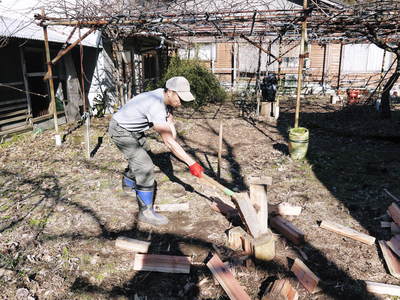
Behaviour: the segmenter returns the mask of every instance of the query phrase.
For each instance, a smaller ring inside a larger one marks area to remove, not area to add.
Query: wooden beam
[[[365,281],[367,291],[376,294],[388,295],[395,296],[400,296],[400,286],[388,284],[381,283],[368,281]]]
[[[385,241],[378,241],[380,247],[387,266],[390,274],[396,278],[400,278],[400,264],[399,260],[396,256],[391,250],[388,246]]]
[[[272,185],[272,177],[266,176],[249,176],[245,179],[247,179],[247,184],[249,185],[253,184],[258,185]]]
[[[169,273],[181,273],[188,274],[190,271],[190,266],[191,262],[189,257],[183,256],[156,255],[152,254],[136,254],[134,262],[134,270],[139,271],[149,271]]]
[[[388,213],[392,218],[397,225],[400,225],[400,208],[394,201],[388,208]]]
[[[350,238],[364,243],[368,245],[373,245],[375,242],[375,237],[362,233],[350,228],[333,222],[327,221],[322,221],[320,225],[320,227],[339,234]]]
[[[270,219],[270,224],[272,228],[273,228],[283,235],[289,240],[295,244],[298,245],[303,243],[304,241],[304,233],[302,232],[298,229],[291,223],[285,219],[280,216],[275,216],[271,218]]]
[[[227,267],[216,254],[208,261],[207,266],[210,270],[214,276],[223,288],[231,300],[252,300],[245,291],[244,289],[238,282]]]
[[[303,263],[300,259],[296,258],[291,270],[296,276],[302,285],[311,293],[313,293],[317,291],[318,281],[319,283],[319,278]]]
[[[270,290],[269,291],[265,293],[261,300],[297,300],[299,296],[297,290],[293,288],[288,279],[279,279],[274,282]]]
[[[122,236],[117,238],[115,242],[115,246],[118,248],[135,252],[146,253],[148,252],[149,247],[151,243],[149,242],[133,239],[126,237]]]
[[[3,120],[0,121],[0,125],[9,123],[21,120],[26,120],[31,116],[27,115],[24,115],[16,117]]]

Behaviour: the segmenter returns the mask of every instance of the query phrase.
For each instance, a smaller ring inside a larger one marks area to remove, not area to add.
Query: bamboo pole
[[[297,91],[296,105],[295,118],[295,122],[294,126],[296,129],[299,125],[300,102],[300,95],[301,95],[303,71],[305,54],[305,46],[307,31],[307,20],[305,15],[304,19],[305,18],[302,24],[301,38],[300,49],[299,59],[298,70]],[[308,4],[307,0],[303,0],[303,6],[304,12],[307,8]]]
[[[79,41],[80,58],[81,80],[81,89],[84,112],[86,118],[85,121],[85,133],[86,151],[86,155],[87,159],[90,159],[90,119],[89,108],[89,104],[87,100],[85,89],[84,75],[83,56],[83,46],[81,42],[81,30],[79,27],[79,37],[80,43]]]
[[[48,72],[49,76],[48,81],[49,79],[49,85],[51,101],[51,105],[53,108],[53,117],[55,129],[55,138],[56,144],[57,146],[61,146],[61,138],[59,134],[58,122],[55,96],[54,87],[53,76],[52,65],[50,55],[49,45],[48,38],[47,26],[43,26],[44,38],[46,57]],[[42,15],[45,16],[45,13],[43,8],[42,11]]]
[[[221,176],[221,169],[222,151],[223,133],[223,124],[221,120],[220,124],[219,133],[219,141],[218,154],[218,158],[217,175],[219,179]]]

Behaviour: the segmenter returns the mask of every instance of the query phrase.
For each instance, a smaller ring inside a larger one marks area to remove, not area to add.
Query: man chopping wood
[[[139,207],[139,220],[153,225],[164,225],[168,223],[168,218],[155,212],[153,208],[154,198],[154,194],[156,186],[153,162],[144,147],[146,140],[144,132],[152,127],[160,134],[164,143],[175,156],[187,164],[192,175],[198,177],[202,176],[204,169],[192,158],[185,151],[176,140],[176,132],[173,120],[172,109],[180,106],[182,101],[193,101],[194,97],[190,91],[190,85],[187,79],[180,76],[169,78],[166,84],[165,89],[161,88],[140,94],[134,97],[115,113],[110,122],[108,133],[113,141],[128,161],[128,166],[122,176],[122,186],[124,190],[132,194],[136,193],[136,197]]]

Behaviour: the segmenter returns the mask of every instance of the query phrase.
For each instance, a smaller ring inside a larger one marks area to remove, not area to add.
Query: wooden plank
[[[291,204],[287,202],[283,202],[277,205],[269,205],[268,208],[269,212],[272,213],[278,214],[284,216],[298,216],[301,214],[302,208],[301,206],[294,206]]]
[[[261,300],[297,300],[299,296],[297,290],[293,288],[288,279],[279,279],[274,282],[270,290],[264,294],[264,295]]]
[[[260,224],[256,211],[250,203],[249,196],[245,193],[236,193],[232,198],[236,203],[242,217],[242,218],[246,225],[251,235],[255,238],[257,238],[266,233],[268,228],[266,228]]]
[[[364,243],[369,245],[373,245],[375,242],[375,237],[359,232],[353,229],[333,222],[327,221],[322,221],[320,225],[320,227],[339,234],[350,238]]]
[[[23,99],[17,99],[4,101],[0,101],[0,106],[11,104],[23,103],[27,103],[27,101],[24,97]]]
[[[3,120],[0,121],[0,125],[9,123],[25,119],[28,119],[29,117],[29,115],[22,115],[24,116],[20,116],[16,117]]]
[[[268,228],[268,209],[267,188],[265,185],[255,184],[250,184],[250,190],[249,188],[250,196],[250,200],[251,202],[256,204],[259,208],[257,214],[260,225],[263,229],[265,232]]]
[[[15,109],[26,108],[27,106],[26,102],[25,104],[10,105],[10,106],[0,108],[0,112],[13,110]]]
[[[400,296],[400,286],[388,284],[381,283],[368,281],[365,281],[367,291],[376,294],[388,295],[395,296]]]
[[[228,231],[228,247],[229,247],[234,250],[243,250],[243,246],[242,237],[246,235],[247,233],[239,226],[232,228]]]
[[[5,135],[14,133],[19,132],[31,130],[33,129],[32,125],[22,125],[8,130],[2,131],[0,131],[0,136],[4,136]]]
[[[400,239],[399,235],[395,235],[395,236],[391,238],[391,240],[386,242],[386,243],[390,248],[396,255],[400,256]]]
[[[126,237],[122,236],[117,238],[115,242],[115,246],[118,248],[135,252],[143,253],[147,253],[150,245],[151,244],[150,242],[133,239]]]
[[[0,115],[0,118],[2,118],[18,115],[23,114],[27,114],[28,110],[29,109],[22,109],[24,110],[19,110],[6,113]]]
[[[400,226],[393,222],[392,221],[390,225],[391,230],[391,234],[393,235],[400,234]]]
[[[157,211],[170,212],[184,211],[188,211],[189,209],[189,203],[185,202],[187,203],[178,203],[164,204],[160,204],[154,205],[154,209]]]
[[[207,266],[210,270],[214,276],[223,288],[231,300],[249,300],[251,299],[245,291],[244,289],[233,276],[229,269],[227,267],[216,254],[208,261]]]
[[[399,206],[395,203],[393,202],[388,208],[388,212],[389,214],[397,225],[400,225],[400,210]]]
[[[189,257],[183,256],[156,255],[152,254],[138,254],[138,252],[135,256],[134,265],[134,270],[139,271],[149,271],[169,273],[181,273],[188,274],[190,271],[190,266],[191,262]]]
[[[390,249],[386,243],[385,241],[378,241],[380,247],[387,266],[390,274],[396,278],[400,278],[400,264],[399,260],[396,256]]]
[[[16,82],[6,82],[0,83],[0,87],[5,85],[6,86],[14,86],[23,85],[23,81],[18,81]]]
[[[300,259],[296,258],[291,270],[296,276],[302,285],[311,293],[313,293],[317,291],[318,281],[319,283],[319,278],[303,263]]]
[[[291,223],[280,216],[275,216],[271,218],[270,219],[270,224],[272,228],[273,228],[283,235],[289,240],[295,244],[298,245],[303,243],[304,241],[304,234]]]

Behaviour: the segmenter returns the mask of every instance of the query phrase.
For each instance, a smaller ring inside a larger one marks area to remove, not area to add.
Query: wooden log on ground
[[[388,208],[388,213],[392,218],[397,225],[400,225],[400,208],[394,201]]]
[[[264,294],[264,295],[261,300],[297,300],[299,296],[297,290],[293,288],[288,279],[279,279],[274,282],[270,290]]]
[[[291,270],[296,276],[300,282],[310,293],[314,293],[318,290],[317,287],[319,282],[319,278],[303,263],[300,259],[296,258]]]
[[[368,245],[373,245],[375,242],[375,237],[359,232],[353,229],[333,222],[327,221],[322,221],[320,225],[320,227],[339,234],[350,238],[364,243]]]
[[[143,253],[147,253],[150,245],[150,242],[133,239],[126,237],[122,236],[117,238],[115,242],[115,246],[118,248],[135,252]]]
[[[270,224],[272,228],[276,230],[292,242],[297,245],[302,244],[304,241],[304,234],[291,223],[287,220],[283,218],[280,216],[275,216],[271,218],[270,219]]]
[[[400,286],[388,284],[381,283],[368,281],[365,281],[366,285],[366,290],[369,292],[376,294],[387,295],[396,296],[400,296]]]
[[[215,255],[208,261],[207,266],[210,270],[214,276],[223,288],[231,300],[252,300],[245,291],[244,289],[234,277],[230,271],[217,255]]]
[[[390,274],[396,278],[400,278],[400,264],[399,260],[396,256],[391,250],[388,246],[385,241],[378,241],[380,247],[385,261],[388,268]]]
[[[183,256],[156,255],[152,254],[136,254],[134,262],[134,270],[139,271],[148,271],[170,273],[181,273],[188,274],[190,271],[190,267],[191,261],[189,257]]]

